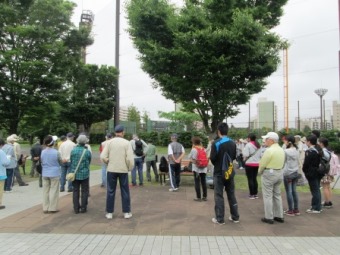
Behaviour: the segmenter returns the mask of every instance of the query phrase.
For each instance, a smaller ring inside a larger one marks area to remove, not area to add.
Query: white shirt
[[[59,151],[62,161],[67,160],[65,161],[70,162],[70,158],[71,152],[76,145],[75,143],[68,139],[60,145]]]

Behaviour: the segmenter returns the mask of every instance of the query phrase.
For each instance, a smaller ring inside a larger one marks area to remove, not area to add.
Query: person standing
[[[32,163],[31,165],[31,169],[30,176],[33,177],[39,177],[39,187],[42,187],[42,183],[41,166],[41,161],[40,156],[41,158],[41,153],[43,149],[40,143],[40,141],[37,137],[36,142],[32,147],[30,151]],[[40,169],[40,173],[39,174],[38,168]]]
[[[228,136],[228,127],[227,123],[220,123],[217,128],[217,133],[219,138],[213,142],[211,149],[210,159],[214,167],[214,188],[215,210],[215,217],[211,219],[213,223],[221,225],[225,224],[225,206],[223,194],[223,190],[225,190],[227,195],[230,210],[230,214],[231,214],[228,220],[238,224],[240,218],[238,210],[238,206],[235,194],[235,186],[234,179],[235,171],[233,170],[232,174],[228,180],[226,180],[222,172],[223,159],[227,152],[232,162],[236,159],[236,144]]]
[[[150,174],[151,167],[152,167],[155,177],[156,182],[160,181],[159,180],[159,176],[156,164],[156,146],[151,143],[153,142],[149,141],[147,147],[146,151],[146,155],[145,159],[146,163],[147,177],[148,182],[151,182],[151,172]]]
[[[326,208],[332,208],[333,204],[331,200],[332,194],[330,184],[334,181],[334,177],[337,173],[337,168],[338,162],[336,162],[336,158],[337,156],[332,153],[327,149],[328,145],[328,139],[324,138],[320,138],[319,141],[319,146],[321,147],[323,154],[323,160],[326,162],[330,162],[330,171],[321,179],[321,183],[323,192],[323,195],[325,200],[322,206]]]
[[[20,172],[19,163],[20,158],[24,156],[21,153],[21,149],[20,145],[17,141],[19,140],[19,138],[16,134],[12,134],[12,136],[14,139],[14,144],[13,142],[14,150],[17,162],[17,166],[15,167],[14,172],[13,185],[14,183],[14,179],[16,179],[18,183],[19,186],[27,186],[30,184],[25,183],[22,179]]]
[[[124,214],[124,218],[128,219],[132,217],[131,208],[131,203],[129,187],[128,172],[131,171],[134,165],[134,156],[131,144],[128,140],[124,139],[124,126],[118,124],[115,128],[115,137],[108,142],[100,156],[103,161],[108,164],[107,169],[107,186],[106,209],[106,213],[105,217],[108,219],[112,219],[114,210],[115,199],[117,183],[119,181],[120,188],[121,192],[122,208]]]
[[[207,201],[207,188],[206,179],[207,167],[198,167],[197,164],[198,154],[198,150],[203,150],[205,154],[206,153],[204,148],[202,145],[200,137],[193,137],[192,139],[193,147],[189,155],[189,159],[191,160],[192,164],[192,170],[194,174],[195,188],[196,194],[196,198],[194,198],[194,201],[199,201],[197,202],[203,201]],[[202,194],[201,191],[201,186],[202,188]],[[208,157],[207,159],[207,164],[208,162]]]
[[[17,165],[17,162],[15,154],[14,149],[13,143],[15,142],[15,138],[11,136],[8,136],[6,140],[7,142],[2,148],[10,162],[6,168],[6,173],[7,179],[5,179],[5,183],[4,190],[6,193],[12,191],[13,178],[14,174],[14,170]]]
[[[169,171],[169,176],[171,188],[169,190],[170,192],[177,191],[179,187],[180,183],[180,181],[181,161],[185,154],[185,151],[183,145],[176,141],[178,137],[177,134],[172,134],[171,137],[171,142],[168,146],[168,156],[170,168]]]
[[[60,155],[62,160],[61,168],[60,185],[60,192],[64,192],[65,190],[66,179],[66,175],[70,172],[71,166],[70,158],[71,152],[76,145],[73,141],[74,137],[73,133],[69,132],[67,135],[67,140],[60,145],[59,150]],[[68,192],[72,192],[73,191],[72,182],[68,181]]]
[[[299,149],[295,142],[295,138],[291,135],[287,135],[285,141],[284,141],[286,149],[284,149],[285,153],[285,164],[283,169],[284,181],[284,185],[285,187],[288,206],[288,210],[284,211],[284,214],[288,216],[296,216],[300,215],[299,208],[299,201],[298,194],[296,190],[297,183],[299,178]]]
[[[314,135],[310,135],[306,137],[308,149],[305,153],[305,159],[303,165],[303,171],[307,179],[312,197],[311,204],[311,208],[306,210],[306,213],[317,214],[321,214],[321,201],[320,182],[323,176],[323,175],[319,174],[318,171],[319,166],[322,155],[322,150],[318,151],[316,148],[318,138]]]
[[[4,140],[0,138],[0,210],[3,209],[5,209],[5,207],[2,203],[2,199],[3,197],[5,180],[7,179],[6,171],[6,167],[10,164],[10,160],[9,157],[7,157],[5,152],[2,149],[2,148],[5,144]]]
[[[245,169],[244,166],[245,166],[243,156],[244,158],[243,154],[243,150],[245,146],[245,143],[243,139],[238,139],[236,143],[237,152],[236,159],[238,163],[238,166],[240,170],[244,170]]]
[[[265,140],[265,145],[267,148],[264,153],[260,161],[259,166],[259,173],[263,176],[261,177],[262,183],[262,189],[264,205],[265,217],[260,220],[265,223],[272,224],[276,221],[282,223],[284,222],[283,213],[283,209],[281,193],[281,184],[283,180],[283,173],[282,169],[284,165],[285,158],[285,154],[283,149],[278,145],[279,138],[278,134],[274,132],[269,132],[261,138]]]
[[[131,175],[132,179],[132,186],[136,186],[137,185],[136,178],[136,172],[138,171],[139,182],[139,186],[143,186],[143,166],[145,153],[147,146],[147,144],[142,140],[135,134],[134,133],[133,138],[130,142],[134,155],[134,167],[133,167]]]
[[[60,173],[60,169],[61,157],[59,152],[54,147],[55,142],[52,136],[49,135],[44,138],[44,144],[46,147],[41,154],[42,173],[43,189],[43,211],[46,215],[46,213],[54,213],[58,212],[59,192]]]
[[[88,142],[88,138],[84,135],[79,135],[77,139],[77,144],[71,152],[70,161],[71,159],[71,168],[70,172],[73,173],[77,170],[75,175],[75,179],[72,183],[73,189],[73,205],[74,211],[77,215],[79,212],[84,213],[87,211],[88,198],[89,192],[89,177],[90,173],[91,153],[84,145]],[[80,202],[78,201],[80,197]]]
[[[245,146],[242,152],[244,161],[245,163],[245,170],[248,182],[249,194],[249,199],[257,199],[258,197],[258,184],[257,179],[259,163],[261,156],[261,145],[257,142],[256,137],[256,135],[252,133],[251,132],[248,136],[248,142]]]
[[[101,187],[106,187],[107,181],[107,164],[103,162],[102,161],[101,167],[102,165],[101,172],[102,176],[102,180]],[[112,134],[108,133],[105,137],[106,140],[102,142],[99,148],[99,152],[102,153],[102,152],[105,147],[105,146],[110,139],[112,138]]]

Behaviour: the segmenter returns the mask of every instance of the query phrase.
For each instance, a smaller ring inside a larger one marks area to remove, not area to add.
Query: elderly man
[[[6,167],[6,174],[7,178],[5,181],[4,189],[6,193],[12,191],[13,178],[14,174],[14,170],[17,166],[17,160],[15,155],[14,146],[15,139],[13,136],[9,136],[8,138],[7,136],[7,144],[5,144],[2,148],[10,162]]]
[[[20,173],[19,164],[19,160],[22,156],[21,151],[21,147],[19,143],[17,142],[19,139],[19,137],[15,134],[10,135],[14,138],[13,147],[14,145],[14,150],[17,162],[17,165],[14,170],[14,177],[17,181],[19,186],[28,186],[28,184],[23,181]],[[14,180],[13,183],[14,185]]]
[[[282,223],[284,222],[283,215],[283,210],[281,194],[281,184],[283,180],[283,173],[282,169],[284,165],[285,158],[285,154],[283,149],[278,145],[279,138],[278,134],[274,132],[269,132],[264,136],[261,137],[265,140],[265,145],[267,148],[262,157],[259,164],[259,172],[262,176],[262,190],[264,203],[265,217],[260,220],[265,223],[272,224],[276,221]]]
[[[76,145],[73,141],[74,137],[73,132],[72,134],[71,132],[67,134],[67,140],[60,145],[59,150],[60,155],[62,160],[61,168],[60,187],[60,192],[65,192],[66,176],[70,171],[71,169],[71,162],[70,160],[71,152]],[[72,184],[69,180],[68,185],[68,192],[72,192],[73,190]]]
[[[116,189],[118,180],[120,185],[122,205],[122,210],[124,214],[124,218],[128,219],[132,217],[131,208],[131,202],[129,189],[128,172],[133,169],[134,163],[134,156],[132,148],[130,142],[124,138],[124,126],[118,124],[115,128],[115,132],[116,136],[112,139],[108,141],[101,154],[100,157],[103,162],[107,163],[107,188],[106,209],[106,213],[105,217],[108,219],[112,219],[113,217]]]
[[[133,167],[131,175],[132,179],[132,186],[136,186],[137,185],[136,176],[136,172],[138,171],[139,182],[139,186],[143,186],[143,168],[144,158],[147,146],[147,144],[142,140],[135,134],[134,133],[133,138],[130,142],[134,155],[134,167]]]
[[[180,179],[181,161],[185,155],[185,151],[183,145],[177,141],[178,136],[176,135],[178,134],[172,134],[171,137],[171,142],[168,146],[168,156],[170,167],[169,175],[171,188],[168,190],[171,192],[177,191],[179,187],[180,183]]]

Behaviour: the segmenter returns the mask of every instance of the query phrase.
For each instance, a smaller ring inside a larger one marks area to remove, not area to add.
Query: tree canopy
[[[11,133],[17,133],[19,122],[24,116],[33,114],[39,105],[41,110],[48,110],[51,101],[57,101],[61,96],[72,66],[80,60],[80,48],[92,43],[89,30],[85,28],[79,30],[72,25],[71,20],[74,3],[64,0],[12,0],[10,1],[0,1],[0,111],[1,127],[6,129]]]
[[[266,78],[275,71],[279,63],[278,51],[283,47],[284,41],[270,29],[279,24],[279,19],[282,15],[282,8],[288,0],[252,0],[187,0],[182,8],[178,9],[166,0],[130,0],[127,7],[130,28],[129,32],[140,55],[143,70],[147,72],[154,81],[153,87],[159,87],[165,97],[181,103],[186,111],[194,111],[199,114],[207,132],[214,132],[220,122],[239,113],[238,105],[247,103],[250,96],[263,90],[266,85]]]

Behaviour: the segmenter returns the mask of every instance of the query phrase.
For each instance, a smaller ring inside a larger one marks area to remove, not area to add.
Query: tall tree
[[[207,132],[214,132],[219,122],[234,116],[239,112],[238,105],[245,104],[253,94],[260,92],[266,86],[266,78],[276,70],[279,62],[278,51],[283,47],[284,41],[270,29],[277,25],[282,14],[282,8],[288,0],[265,0],[259,1],[237,0],[187,0],[182,8],[178,10],[166,0],[131,0],[127,6],[130,27],[129,31],[135,45],[139,51],[143,69],[154,79],[154,87],[159,87],[166,98],[182,103],[184,109],[191,112],[195,109],[200,116]]]
[[[141,116],[139,110],[133,105],[132,105],[128,107],[128,111],[127,120],[136,123],[136,130],[137,132],[141,131]]]
[[[114,103],[115,105],[115,94],[118,76],[117,68],[105,66],[98,67],[97,65],[88,65],[80,64],[77,69],[74,70],[74,75],[72,81],[72,86],[69,88],[68,93],[65,97],[65,103],[62,111],[62,115],[67,121],[76,123],[78,127],[82,124],[84,127],[84,131],[90,134],[91,125],[94,123],[106,120],[112,118]]]
[[[6,1],[2,0],[0,4],[0,111],[1,125],[11,133],[17,133],[18,125],[21,118],[33,111],[37,105],[43,106],[48,105],[50,101],[57,101],[70,70],[73,65],[79,61],[81,47],[91,43],[90,33],[87,29],[77,30],[71,22],[71,18],[74,4],[66,0],[16,0]]]

